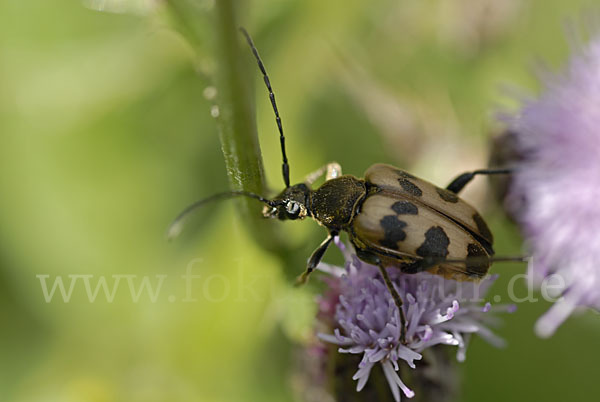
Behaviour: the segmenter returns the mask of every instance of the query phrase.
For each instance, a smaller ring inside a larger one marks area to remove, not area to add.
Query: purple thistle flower
[[[553,274],[561,278],[565,285],[560,298],[538,321],[535,328],[539,336],[550,336],[577,306],[587,306],[600,310],[600,35],[596,35],[587,46],[580,46],[579,53],[573,55],[566,70],[561,74],[544,74],[542,79],[545,89],[539,97],[525,102],[518,115],[508,119],[514,137],[513,150],[519,157],[515,164],[516,170],[512,178],[506,206],[520,224],[533,257],[529,265],[529,273],[538,284]]]
[[[416,362],[422,358],[422,350],[437,345],[450,345],[458,347],[457,359],[463,362],[470,334],[477,333],[495,346],[503,346],[503,341],[492,333],[488,327],[497,323],[489,311],[512,311],[512,306],[491,306],[480,299],[497,277],[489,277],[477,283],[448,280],[425,272],[411,275],[400,274],[397,269],[390,269],[390,276],[404,302],[403,308],[407,319],[406,345],[400,342],[400,319],[398,310],[376,267],[361,261],[337,241],[346,258],[346,270],[322,263],[318,268],[333,275],[326,279],[332,289],[321,301],[322,312],[331,312],[332,299],[337,302],[331,322],[335,328],[333,334],[318,334],[322,340],[342,346],[337,350],[341,353],[362,354],[362,359],[353,378],[357,382],[357,392],[364,388],[374,365],[380,364],[396,401],[400,401],[400,390],[408,398],[414,397],[414,393],[397,374],[401,360],[411,368],[416,368]]]

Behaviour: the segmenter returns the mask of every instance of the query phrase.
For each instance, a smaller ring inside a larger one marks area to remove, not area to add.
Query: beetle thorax
[[[351,223],[366,195],[366,188],[365,181],[349,175],[344,175],[327,181],[317,189],[310,193],[309,208],[312,217],[320,224],[330,229],[338,231],[343,230]]]

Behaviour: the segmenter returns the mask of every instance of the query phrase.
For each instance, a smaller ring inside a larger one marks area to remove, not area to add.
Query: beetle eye
[[[288,203],[286,205],[286,210],[289,214],[293,215],[297,215],[300,211],[300,207],[298,203],[294,201],[288,201]]]

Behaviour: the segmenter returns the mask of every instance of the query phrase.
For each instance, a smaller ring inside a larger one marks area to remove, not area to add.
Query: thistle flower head
[[[397,373],[400,364],[405,364],[414,369],[424,349],[437,345],[449,345],[458,347],[457,359],[461,361],[465,359],[466,347],[471,334],[477,333],[492,344],[502,347],[503,341],[491,332],[487,326],[496,322],[490,313],[491,305],[482,301],[481,297],[493,282],[495,277],[486,278],[478,284],[448,280],[426,273],[404,275],[394,268],[389,270],[393,282],[404,302],[403,308],[407,319],[406,344],[400,341],[400,318],[398,310],[376,267],[361,261],[353,254],[340,245],[346,254],[346,270],[321,264],[321,268],[337,276],[328,280],[332,290],[325,297],[326,302],[322,306],[331,306],[331,300],[337,300],[332,320],[334,328],[333,334],[319,334],[322,340],[339,345],[339,353],[362,354],[362,360],[353,378],[357,382],[357,392],[364,387],[374,366],[380,364],[396,401],[400,401],[400,391],[410,398],[415,394],[402,380]],[[506,306],[497,306],[497,310],[511,310]]]
[[[538,283],[555,273],[564,281],[565,286],[561,297],[546,314],[539,319],[535,329],[540,336],[550,336],[578,305],[600,309],[600,34],[596,36],[588,45],[573,55],[565,71],[560,74],[545,74],[543,78],[544,90],[540,97],[525,102],[518,115],[508,120],[516,140],[512,143],[519,158],[509,191],[508,207],[520,224],[533,256],[528,271]]]

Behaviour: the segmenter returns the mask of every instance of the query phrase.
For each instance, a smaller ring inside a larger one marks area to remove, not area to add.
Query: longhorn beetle
[[[366,171],[364,179],[342,174],[340,165],[333,162],[308,175],[303,182],[291,186],[282,124],[269,78],[263,63],[251,38],[245,29],[240,28],[257,62],[267,88],[279,132],[282,157],[282,173],[285,187],[281,193],[272,199],[246,191],[234,191],[219,193],[190,205],[175,220],[169,229],[170,237],[179,231],[181,221],[188,213],[210,201],[240,196],[254,198],[265,204],[262,212],[264,217],[282,220],[295,220],[310,217],[327,230],[328,236],[311,255],[305,271],[296,281],[300,284],[305,283],[311,273],[319,263],[334,238],[344,230],[361,260],[379,267],[380,273],[399,310],[402,329],[401,337],[404,342],[406,321],[402,306],[402,300],[392,283],[385,268],[394,267],[407,274],[426,271],[454,280],[477,280],[485,276],[492,261],[505,260],[523,260],[519,258],[493,258],[493,236],[480,214],[457,195],[476,175],[510,174],[510,169],[485,169],[464,173],[455,178],[446,188],[441,188],[390,165],[375,164]],[[311,185],[325,174],[325,183],[313,190]]]

